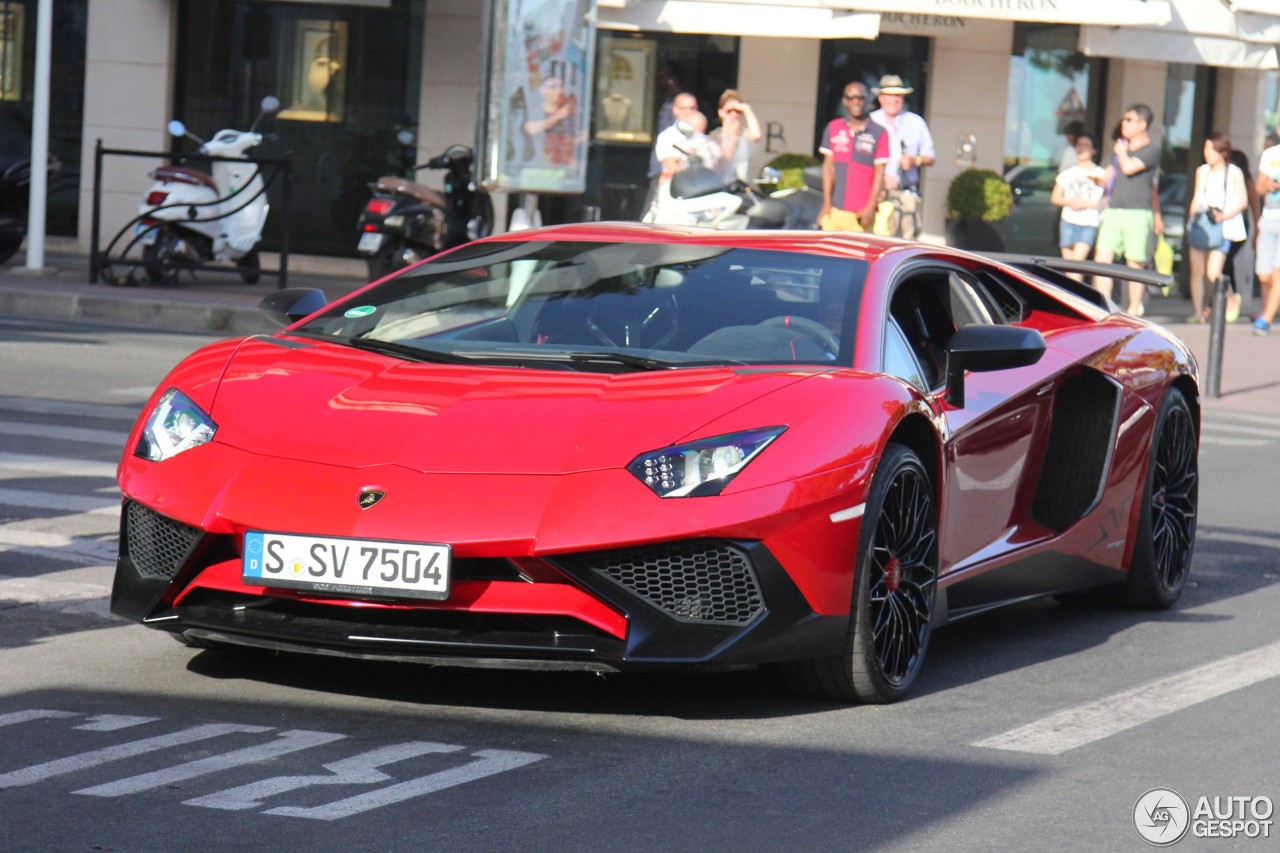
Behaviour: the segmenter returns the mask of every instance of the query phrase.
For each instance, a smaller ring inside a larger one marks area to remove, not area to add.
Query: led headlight
[[[719,494],[732,479],[771,442],[785,431],[786,427],[770,427],[730,434],[669,447],[641,454],[627,466],[627,470],[661,497],[706,496]]]
[[[169,388],[161,397],[147,420],[135,452],[137,456],[156,462],[165,460],[182,452],[210,441],[218,427],[205,412],[184,394],[174,388]]]

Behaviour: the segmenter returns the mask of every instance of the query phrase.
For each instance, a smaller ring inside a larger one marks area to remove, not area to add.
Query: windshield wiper
[[[661,370],[683,365],[678,363],[616,351],[602,351],[598,352],[568,352],[563,356],[569,361],[575,363],[606,363],[619,364],[646,370]]]
[[[355,348],[387,355],[402,357],[416,361],[455,364],[468,364],[471,360],[454,354],[412,346],[405,344],[366,338],[328,338]]]

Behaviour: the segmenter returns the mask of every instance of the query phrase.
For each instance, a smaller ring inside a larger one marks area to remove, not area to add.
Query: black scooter
[[[450,145],[444,153],[414,167],[446,170],[443,192],[398,176],[386,175],[369,185],[373,194],[360,216],[357,225],[360,235],[357,251],[367,259],[370,281],[439,252],[491,234],[494,219],[492,203],[488,193],[476,184],[472,171],[474,154],[470,146]]]

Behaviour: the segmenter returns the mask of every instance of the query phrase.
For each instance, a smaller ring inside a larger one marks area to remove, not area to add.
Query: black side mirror
[[[964,407],[964,375],[966,370],[978,372],[1000,370],[1031,365],[1039,361],[1047,347],[1043,337],[1037,330],[1012,326],[967,325],[958,329],[948,343],[946,350],[947,399],[953,406]]]
[[[329,301],[322,290],[311,288],[284,288],[276,291],[265,297],[259,305],[259,309],[273,322],[282,327],[289,325],[323,308]]]

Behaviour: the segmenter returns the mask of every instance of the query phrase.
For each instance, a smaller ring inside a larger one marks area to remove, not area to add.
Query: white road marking
[[[99,715],[91,718],[87,723],[73,727],[78,730],[102,732],[115,731],[159,720],[158,717],[135,716],[131,715]]]
[[[39,719],[55,719],[81,716],[77,713],[54,710],[34,709],[0,714],[0,727],[12,725]]]
[[[1264,447],[1274,442],[1263,439],[1231,438],[1227,438],[1210,435],[1203,435],[1200,440],[1201,446],[1251,447],[1253,448]]]
[[[1229,542],[1267,548],[1280,549],[1280,539],[1233,532],[1215,531],[1206,532],[1197,531],[1197,541],[1208,540]]]
[[[128,437],[127,432],[76,427],[64,427],[41,424],[0,421],[0,435],[28,436],[34,438],[68,441],[85,444],[96,444],[122,449]]]
[[[18,397],[0,396],[0,411],[42,415],[63,415],[104,419],[119,419],[131,423],[137,419],[141,409],[141,404],[137,406],[83,403],[69,401],[47,400]]]
[[[92,497],[16,489],[0,488],[0,505],[67,512],[118,516],[120,509],[120,498]]]
[[[0,468],[7,468],[17,470],[65,476],[98,477],[115,480],[117,463],[100,462],[92,460],[11,453],[0,453]]]
[[[542,760],[548,756],[539,754],[500,750],[482,750],[472,754],[478,759],[468,764],[319,806],[309,808],[295,807],[283,807],[266,810],[266,814],[302,817],[328,821],[342,818],[387,805],[396,803],[518,768]]]
[[[1040,720],[970,744],[979,747],[1049,755],[1058,755],[1222,695],[1280,675],[1280,641],[1248,652],[1222,659],[1124,691],[1052,714]]]
[[[1224,432],[1273,438],[1280,438],[1280,427],[1268,429],[1254,426],[1246,426],[1222,423],[1206,423],[1202,426],[1206,432]]]
[[[11,525],[0,525],[0,553],[10,550],[81,565],[109,565],[115,563],[117,552],[116,537],[112,535],[111,542],[65,536],[60,534],[26,530]]]
[[[91,796],[110,797],[122,796],[168,785],[244,765],[268,761],[279,756],[344,739],[346,735],[313,731],[291,730],[278,733],[276,742],[248,747],[103,784],[72,792]]]
[[[0,774],[0,789],[28,785],[53,777],[70,773],[118,760],[132,757],[167,748],[215,738],[234,733],[260,733],[269,731],[274,727],[216,723],[197,726],[169,734],[116,745]]]
[[[329,774],[301,776],[279,776],[184,801],[184,804],[229,810],[241,810],[260,807],[263,800],[283,793],[317,785],[356,784],[375,784],[391,778],[376,768],[384,765],[427,754],[460,752],[465,747],[439,743],[414,741],[380,748],[345,759],[323,765]]]

